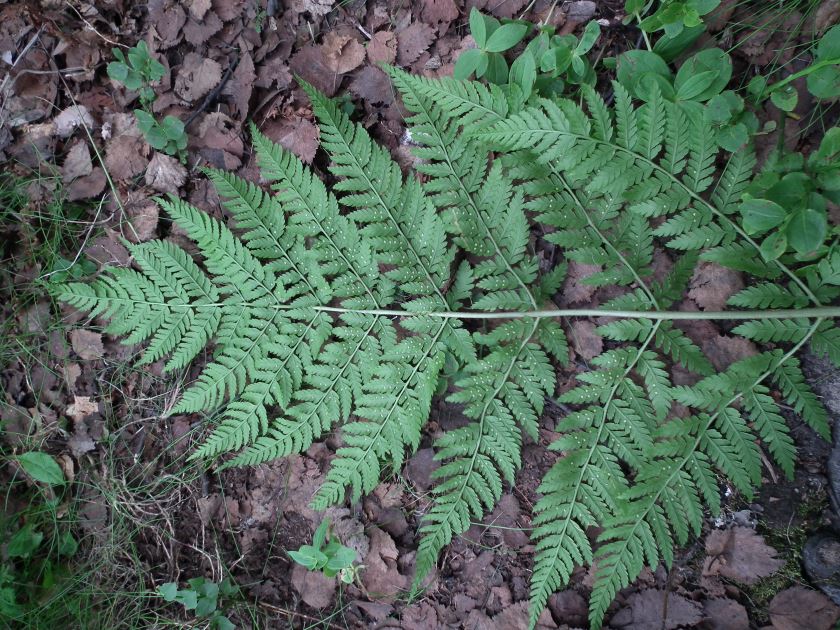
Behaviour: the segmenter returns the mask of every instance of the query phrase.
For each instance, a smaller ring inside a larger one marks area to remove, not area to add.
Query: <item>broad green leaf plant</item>
[[[550,448],[561,455],[542,481],[531,534],[536,548],[531,587],[532,627],[551,594],[568,583],[575,565],[597,566],[590,602],[591,627],[599,628],[616,593],[649,567],[673,563],[675,547],[699,534],[706,514],[721,510],[720,476],[748,498],[760,483],[763,451],[790,477],[797,451],[780,405],[786,404],[822,437],[830,435],[826,411],[807,383],[797,355],[805,348],[840,365],[840,330],[834,325],[840,288],[840,255],[832,232],[811,240],[790,236],[802,207],[770,192],[794,172],[813,179],[812,192],[834,187],[839,167],[835,130],[813,158],[781,167],[776,161],[759,171],[750,133],[739,143],[720,142],[716,97],[726,92],[732,67],[718,50],[688,59],[675,76],[661,56],[620,59],[608,102],[585,81],[573,100],[522,88],[515,77],[505,85],[416,77],[394,68],[386,69],[403,99],[423,181],[399,167],[338,104],[306,85],[335,184],[330,188],[293,155],[251,128],[262,177],[271,192],[227,172],[205,170],[233,220],[231,227],[176,197],[159,200],[162,208],[198,247],[197,259],[167,239],[129,245],[134,265],[110,269],[94,282],[65,284],[60,299],[109,323],[105,332],[147,346],[140,363],[164,362],[166,372],[180,372],[210,346],[211,357],[169,414],[210,413],[209,434],[190,456],[222,467],[250,466],[303,451],[336,430],[342,441],[311,507],[319,510],[360,497],[402,466],[418,447],[436,395],[461,408],[469,421],[436,437],[433,501],[422,517],[412,597],[447,544],[491,511],[522,465],[522,442],[537,441],[546,400],[556,396],[555,366],[567,366],[569,356],[564,329],[571,318],[596,317],[607,348],[559,399],[574,410],[557,420]],[[744,273],[747,282],[721,313],[678,309],[696,265],[702,260]],[[694,320],[721,321],[730,334],[763,344],[763,351],[720,369],[685,331]],[[613,297],[594,309],[558,309],[554,303],[570,261],[591,266],[585,284],[610,288]],[[486,22],[481,54],[503,49],[523,34]],[[768,255],[765,233],[785,223],[791,248]],[[556,263],[541,261],[533,247],[537,234],[555,249]],[[667,251],[669,272],[653,274],[655,244]],[[672,378],[675,370],[692,374],[693,385],[677,385]],[[631,61],[645,70],[625,75],[621,65]],[[803,207],[819,210],[810,192]],[[587,534],[594,527],[601,531],[594,545]]]

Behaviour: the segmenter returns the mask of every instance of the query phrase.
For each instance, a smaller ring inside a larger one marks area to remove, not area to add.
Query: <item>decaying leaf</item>
[[[703,616],[699,605],[676,593],[657,589],[649,589],[635,593],[628,598],[627,605],[616,613],[610,621],[610,626],[635,630],[671,630],[683,626],[689,626],[699,623]]]
[[[218,84],[221,79],[222,71],[220,64],[212,59],[206,58],[196,53],[191,52],[186,55],[175,80],[174,90],[177,95],[186,101],[193,102],[204,96]]]
[[[689,285],[688,296],[695,301],[702,310],[711,311],[717,311],[724,310],[729,297],[745,287],[740,273],[710,262],[702,262],[696,267]]]
[[[367,54],[369,61],[373,64],[385,63],[391,64],[395,61],[397,54],[397,39],[394,33],[390,31],[380,31],[374,34],[367,46]]]
[[[295,564],[292,573],[291,579],[293,588],[298,592],[305,603],[314,608],[325,608],[331,604],[336,588],[337,579],[324,576],[321,572],[313,571],[309,571],[300,565]]]
[[[91,130],[94,126],[94,121],[92,116],[85,105],[74,105],[65,109],[56,116],[54,120],[56,134],[63,138],[66,138],[73,134],[78,127],[86,127]]]
[[[818,591],[799,586],[795,586],[778,593],[771,601],[769,607],[769,614],[774,630],[830,630],[840,617],[840,608],[833,603],[824,595]]]
[[[410,65],[419,58],[421,54],[427,50],[434,40],[435,36],[434,31],[430,26],[421,22],[414,22],[397,34],[398,45],[397,50],[397,62],[401,65]]]
[[[393,540],[388,534],[376,527],[369,529],[370,549],[364,562],[365,567],[362,578],[366,588],[378,601],[393,602],[408,585],[410,579],[400,573],[397,567],[398,552]]]
[[[706,540],[706,549],[707,557],[704,563],[703,574],[707,576],[720,575],[744,584],[753,584],[762,578],[773,574],[783,566],[784,562],[776,557],[777,551],[766,544],[763,538],[752,529],[745,527],[733,527],[726,530],[717,530],[710,533]]]
[[[156,152],[149,163],[145,175],[145,183],[160,192],[177,193],[178,189],[185,183],[187,175],[186,169],[177,159],[159,152]]]
[[[576,320],[571,323],[569,334],[569,340],[573,349],[584,360],[588,361],[601,354],[603,350],[603,339],[596,331],[596,327],[594,323],[584,320]]]
[[[101,358],[104,354],[104,350],[101,333],[82,329],[75,329],[70,332],[71,346],[78,356],[85,360],[93,360]]]
[[[362,64],[365,58],[365,49],[356,39],[347,35],[342,35],[335,32],[330,32],[325,37],[322,46],[327,67],[336,74],[344,74],[353,70]]]
[[[263,130],[266,136],[293,153],[306,163],[311,163],[317,150],[319,137],[318,128],[311,122],[303,118],[295,118],[291,120],[275,121],[268,124]]]
[[[90,415],[99,411],[98,403],[92,400],[91,397],[85,396],[74,396],[74,403],[67,407],[66,414],[78,422]]]

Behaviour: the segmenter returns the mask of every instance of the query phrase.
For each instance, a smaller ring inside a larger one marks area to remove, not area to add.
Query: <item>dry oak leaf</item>
[[[212,7],[215,12],[224,22],[228,22],[240,17],[244,8],[244,0],[212,0]]]
[[[678,594],[664,590],[648,589],[629,596],[627,605],[616,613],[610,621],[610,626],[635,630],[672,630],[681,626],[690,626],[699,623],[703,617],[699,605]]]
[[[192,52],[187,54],[179,70],[175,81],[174,90],[177,95],[187,101],[192,102],[204,96],[218,84],[221,79],[222,73],[220,63]]]
[[[177,159],[159,152],[156,152],[152,158],[146,170],[145,177],[145,182],[155,190],[175,194],[177,193],[179,188],[185,183],[187,175],[187,170]]]
[[[201,155],[213,166],[225,170],[234,170],[239,168],[244,150],[244,145],[239,128],[228,116],[218,111],[204,116],[198,126],[198,135],[190,139],[191,145],[196,147]]]
[[[71,346],[78,356],[85,360],[93,360],[101,358],[104,354],[104,350],[101,333],[80,329],[75,329],[70,332]]]
[[[703,576],[720,575],[744,584],[754,584],[760,579],[777,572],[785,563],[776,557],[777,551],[766,544],[764,538],[748,527],[733,527],[726,530],[715,530],[707,536],[705,546],[707,555],[703,568]]]
[[[379,31],[374,34],[367,46],[367,54],[369,61],[373,64],[385,63],[391,64],[396,60],[397,52],[397,40],[395,34],[390,31]]]
[[[779,630],[828,630],[834,627],[835,622],[840,618],[840,609],[820,592],[800,586],[794,586],[779,593],[772,599],[769,605],[769,614],[773,629]]]
[[[560,294],[560,305],[565,306],[590,301],[597,290],[596,286],[586,284],[583,280],[593,274],[602,270],[601,265],[592,265],[581,263],[574,261],[570,261],[568,265],[568,269],[562,290]]]
[[[325,37],[322,46],[327,67],[336,74],[344,74],[353,70],[361,65],[365,58],[365,49],[357,40],[352,37],[331,31]]]
[[[424,52],[428,49],[435,39],[435,31],[429,25],[419,22],[414,22],[397,34],[398,43],[397,52],[397,62],[401,65],[409,65],[416,61],[420,56]]]

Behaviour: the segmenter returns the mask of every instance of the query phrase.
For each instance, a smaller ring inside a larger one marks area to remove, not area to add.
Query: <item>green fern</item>
[[[111,268],[91,284],[70,283],[60,290],[60,299],[109,323],[105,330],[131,344],[149,342],[140,362],[165,361],[166,371],[182,369],[210,346],[212,356],[169,413],[209,413],[210,431],[191,456],[227,467],[256,464],[303,451],[333,430],[342,442],[312,505],[317,509],[361,497],[419,446],[436,394],[462,410],[467,423],[436,437],[433,446],[440,465],[422,523],[412,594],[416,594],[445,546],[492,510],[521,467],[523,442],[539,440],[545,400],[556,395],[555,365],[566,365],[569,354],[561,318],[602,314],[596,331],[610,343],[559,402],[574,408],[557,422],[551,449],[562,454],[543,479],[533,521],[536,553],[531,585],[532,627],[551,594],[565,585],[577,565],[597,565],[589,619],[598,628],[616,594],[647,566],[673,562],[674,548],[699,533],[706,510],[719,511],[718,475],[749,497],[760,481],[763,447],[788,476],[794,472],[795,446],[774,392],[823,437],[829,436],[828,416],[805,379],[795,355],[804,345],[840,364],[840,332],[830,321],[839,309],[826,306],[840,294],[838,253],[792,268],[793,260],[766,261],[737,221],[740,198],[754,176],[755,158],[750,147],[721,157],[702,108],[666,101],[655,86],[638,106],[619,83],[612,106],[584,85],[580,102],[523,98],[518,88],[419,78],[389,67],[388,72],[403,97],[422,180],[404,175],[392,158],[334,103],[306,85],[335,184],[331,190],[298,159],[251,128],[259,165],[272,193],[229,173],[205,170],[232,219],[232,228],[178,199],[161,200],[161,206],[198,246],[198,261],[167,240],[128,246],[136,268]],[[675,312],[699,259],[718,263],[759,279],[728,299],[732,314]],[[691,317],[743,320],[730,332],[770,348],[720,371],[675,321]],[[598,267],[581,282],[611,291],[599,310],[558,310],[552,306],[570,261]],[[535,232],[557,253],[548,265],[533,250]],[[653,269],[657,242],[669,247],[665,274]],[[691,386],[674,384],[674,369],[694,373]],[[603,530],[595,546],[586,534],[593,526]]]

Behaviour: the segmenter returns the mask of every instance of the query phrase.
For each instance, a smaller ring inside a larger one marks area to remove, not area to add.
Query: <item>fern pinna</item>
[[[208,459],[239,450],[221,466],[254,465],[306,449],[335,428],[343,441],[312,504],[317,510],[374,489],[385,469],[398,470],[418,445],[436,392],[462,408],[469,422],[436,438],[437,485],[422,524],[413,594],[446,544],[494,508],[506,484],[514,484],[524,439],[536,440],[545,399],[555,394],[555,367],[569,360],[562,318],[601,315],[598,332],[611,343],[560,401],[575,408],[558,422],[552,449],[563,454],[542,480],[534,521],[535,558],[531,589],[532,626],[552,593],[567,583],[576,564],[597,565],[590,619],[598,627],[617,591],[630,583],[646,564],[671,563],[675,547],[700,531],[705,508],[719,510],[718,473],[748,496],[760,480],[760,440],[787,475],[794,469],[794,443],[772,392],[776,391],[822,436],[828,435],[828,416],[806,383],[795,354],[806,344],[840,364],[840,332],[830,323],[840,282],[840,255],[792,268],[789,259],[765,261],[735,218],[741,194],[753,176],[756,161],[750,148],[722,156],[710,139],[702,108],[666,101],[655,87],[640,106],[616,83],[612,107],[590,88],[582,88],[582,101],[523,99],[518,89],[418,77],[388,69],[407,109],[422,181],[401,170],[337,105],[306,85],[336,183],[332,191],[295,157],[251,129],[262,175],[274,193],[225,172],[206,170],[234,221],[235,231],[179,199],[161,200],[162,207],[199,247],[200,264],[168,240],[128,245],[137,268],[113,268],[92,284],[70,283],[61,289],[61,300],[111,322],[105,330],[132,344],[148,340],[142,363],[167,358],[165,370],[182,369],[213,341],[213,357],[170,413],[215,412],[213,429],[191,457]],[[730,299],[732,311],[719,313],[675,311],[699,259],[749,273],[759,280]],[[768,350],[718,371],[675,322],[695,318],[741,321],[731,332],[768,345]],[[598,266],[585,283],[626,288],[597,310],[557,310],[551,303],[564,278],[567,260]],[[531,243],[533,221],[561,255],[551,269],[542,269]],[[653,259],[657,241],[674,252],[670,272],[654,280]],[[676,365],[695,374],[695,385],[674,385],[671,370]],[[586,533],[591,526],[603,529],[595,549]]]

